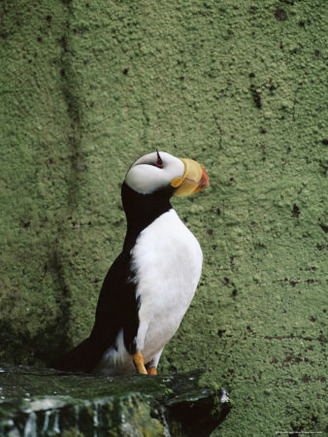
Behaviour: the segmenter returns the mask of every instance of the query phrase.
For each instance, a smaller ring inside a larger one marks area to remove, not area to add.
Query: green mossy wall
[[[126,224],[120,202],[120,184],[133,159],[156,148],[199,160],[209,172],[211,188],[198,196],[173,201],[178,212],[201,242],[204,253],[204,270],[198,292],[177,335],[165,349],[160,368],[161,373],[203,368],[209,382],[228,385],[236,406],[216,436],[270,436],[279,431],[327,432],[327,384],[328,156],[328,8],[326,0],[160,1],[2,0],[0,37],[1,49],[1,235],[2,239],[1,288],[2,359],[18,363],[46,363],[58,350],[70,347],[90,332],[100,285],[107,270],[121,249]]]

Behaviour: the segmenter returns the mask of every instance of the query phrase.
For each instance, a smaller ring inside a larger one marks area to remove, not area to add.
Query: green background
[[[91,330],[100,286],[110,264],[120,252],[125,232],[125,219],[120,200],[120,185],[130,164],[141,155],[157,148],[178,156],[195,158],[209,171],[210,189],[193,197],[173,200],[177,211],[201,243],[204,254],[204,271],[196,296],[176,336],[165,349],[160,366],[160,373],[204,369],[204,382],[227,386],[236,406],[214,436],[274,436],[281,432],[328,432],[327,366],[328,202],[328,5],[326,0],[163,1],[3,0],[1,6],[0,124],[1,128],[1,323],[2,359],[8,362],[40,365],[84,338]]]

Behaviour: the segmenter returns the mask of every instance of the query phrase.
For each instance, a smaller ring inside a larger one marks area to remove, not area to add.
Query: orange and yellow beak
[[[204,168],[199,164],[195,161],[191,159],[180,158],[184,165],[185,169],[183,176],[174,178],[171,182],[171,186],[175,188],[174,196],[181,197],[190,195],[198,192],[208,187],[209,185],[209,179],[207,174]]]

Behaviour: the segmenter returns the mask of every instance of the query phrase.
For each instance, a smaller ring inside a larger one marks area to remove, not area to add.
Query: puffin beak
[[[184,165],[185,169],[183,176],[175,178],[171,181],[171,186],[177,189],[176,190],[173,195],[178,197],[187,196],[198,192],[208,187],[209,185],[209,179],[207,174],[204,168],[200,164],[195,161],[191,159],[180,158]]]

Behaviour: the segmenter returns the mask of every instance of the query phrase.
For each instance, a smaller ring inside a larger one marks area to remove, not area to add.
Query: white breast
[[[188,308],[193,297],[201,274],[202,264],[202,252],[198,241],[179,218],[175,211],[172,209],[159,217],[150,225],[142,231],[132,251],[133,267],[136,275],[137,293],[141,301],[139,313],[140,324],[137,337],[137,348],[144,356],[146,362],[150,360],[155,354],[161,350],[174,334],[178,328],[184,315]]]

